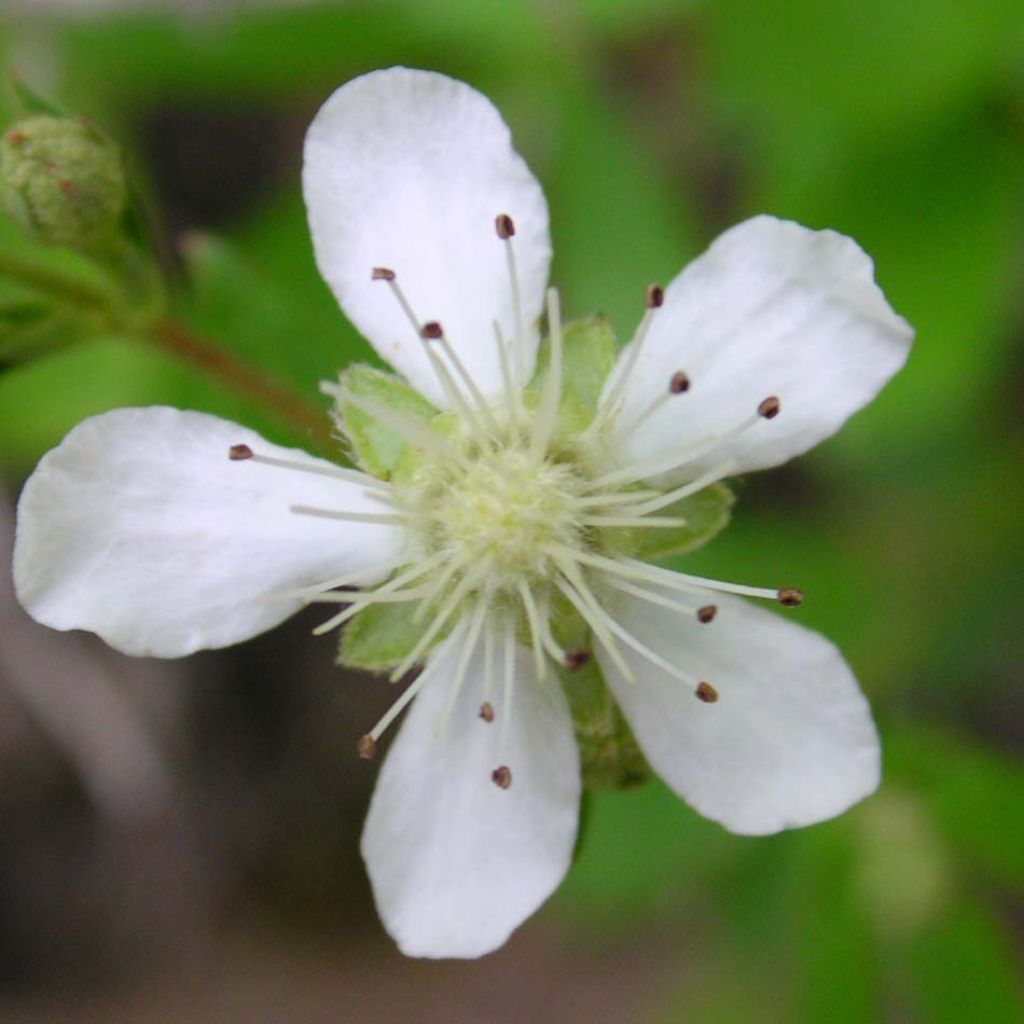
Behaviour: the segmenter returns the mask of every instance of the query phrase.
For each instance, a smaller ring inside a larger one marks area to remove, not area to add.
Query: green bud
[[[42,242],[88,250],[105,244],[118,229],[127,202],[127,191],[119,149],[111,139],[85,119],[35,115],[17,122],[0,140],[0,208],[25,231]]]

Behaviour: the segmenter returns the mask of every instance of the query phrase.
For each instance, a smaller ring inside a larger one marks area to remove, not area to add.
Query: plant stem
[[[72,273],[67,273],[18,256],[6,248],[0,248],[0,276],[8,277],[44,292],[54,294],[75,305],[91,307],[110,306],[112,294],[97,285],[93,285]]]
[[[238,393],[272,411],[279,419],[306,434],[323,450],[329,450],[334,444],[328,417],[292,390],[226,352],[207,340],[193,333],[176,321],[163,318],[152,325],[144,336],[163,350],[219,379]]]

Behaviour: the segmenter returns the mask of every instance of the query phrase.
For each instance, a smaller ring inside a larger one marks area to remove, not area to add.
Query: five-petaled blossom
[[[551,893],[569,867],[576,836],[582,773],[570,708],[575,670],[590,659],[653,770],[695,809],[737,833],[764,834],[833,817],[877,787],[881,754],[869,708],[841,654],[821,636],[740,599],[747,596],[798,604],[800,592],[727,584],[653,566],[643,540],[686,528],[686,503],[725,476],[779,465],[829,436],[873,397],[906,359],[913,331],[885,302],[864,251],[842,235],[761,216],[732,228],[663,290],[651,285],[639,328],[585,401],[592,352],[571,356],[556,291],[546,290],[550,253],[546,202],[493,105],[470,87],[438,74],[396,68],[366,75],[340,88],[319,111],[305,141],[304,189],[318,266],[346,314],[407,383],[369,369],[326,386],[358,471],[271,444],[243,427],[203,414],[163,408],[123,409],[86,420],[41,461],[20,499],[14,575],[20,600],[36,619],[56,629],[88,628],[127,654],[173,657],[245,641],[313,601],[344,606],[319,631],[382,613],[395,629],[392,680],[424,666],[358,748],[370,757],[384,728],[413,703],[384,762],[361,843],[382,919],[405,953],[473,957],[494,949]]]

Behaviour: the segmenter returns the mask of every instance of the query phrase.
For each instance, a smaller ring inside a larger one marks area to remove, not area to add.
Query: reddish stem
[[[329,420],[326,415],[291,389],[190,331],[176,321],[165,319],[158,322],[150,328],[147,336],[165,351],[225,383],[238,393],[270,410],[280,419],[309,436],[321,449],[329,450],[333,441]]]

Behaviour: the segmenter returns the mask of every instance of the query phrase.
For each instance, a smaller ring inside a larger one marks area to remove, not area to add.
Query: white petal
[[[912,328],[892,310],[873,279],[873,262],[853,241],[832,231],[812,231],[797,224],[761,215],[726,232],[666,288],[663,306],[654,312],[646,341],[625,391],[626,403],[613,446],[623,464],[655,460],[727,433],[752,415],[766,396],[781,399],[781,413],[771,421],[762,419],[688,468],[691,473],[734,459],[737,473],[780,464],[834,434],[851,415],[869,402],[906,360],[913,335]],[[671,376],[682,369],[691,380],[689,392],[670,399],[645,425],[623,437],[631,420],[667,389]],[[625,363],[625,349],[612,379]]]
[[[290,513],[289,505],[302,504],[361,512],[383,510],[356,484],[334,478],[227,458],[230,445],[246,444],[262,454],[297,459],[314,466],[330,466],[301,452],[270,444],[250,430],[209,415],[156,407],[118,410],[83,421],[43,459],[24,487],[19,503],[13,572],[19,600],[36,620],[59,630],[84,629],[97,633],[112,646],[128,654],[173,657],[236,643],[272,627],[301,607],[301,601],[276,597],[276,592],[353,572],[366,584],[378,580],[396,564],[404,536],[395,526],[341,522]]]
[[[608,606],[627,630],[665,659],[718,690],[716,703],[703,703],[685,682],[679,681],[623,645],[619,649],[638,678],[630,684],[599,647],[598,656],[610,686],[654,770],[695,809],[737,833],[760,834],[811,824],[836,815],[876,789],[880,775],[880,746],[870,711],[853,675],[836,648],[822,636],[736,598],[716,595],[719,615],[708,625],[624,594]]]
[[[430,659],[422,689],[384,763],[366,822],[362,845],[379,912],[388,930],[407,955],[434,957],[477,957],[502,945],[517,926],[540,906],[561,880],[569,866],[576,837],[580,783],[577,751],[566,699],[552,677],[539,684],[526,650],[517,650],[517,680],[507,742],[503,748],[500,700],[492,698],[498,715],[491,724],[480,718],[484,671],[482,651],[475,651],[466,681],[445,729],[443,723],[465,626],[460,626]],[[502,790],[491,779],[492,772],[503,764],[513,773],[511,787]]]
[[[497,319],[507,339],[514,337],[515,317],[504,246],[495,233],[495,217],[503,213],[512,217],[525,324],[530,328],[522,355],[523,381],[533,372],[537,338],[533,324],[540,315],[550,259],[547,206],[539,185],[512,146],[509,129],[488,99],[465,84],[432,72],[395,68],[362,76],[339,88],[322,107],[309,129],[305,145],[304,190],[318,266],[348,316],[380,353],[436,405],[448,405],[419,340],[385,282],[370,280],[375,266],[393,270],[420,322],[438,320],[479,386],[487,395],[499,392],[502,378],[492,323]]]

